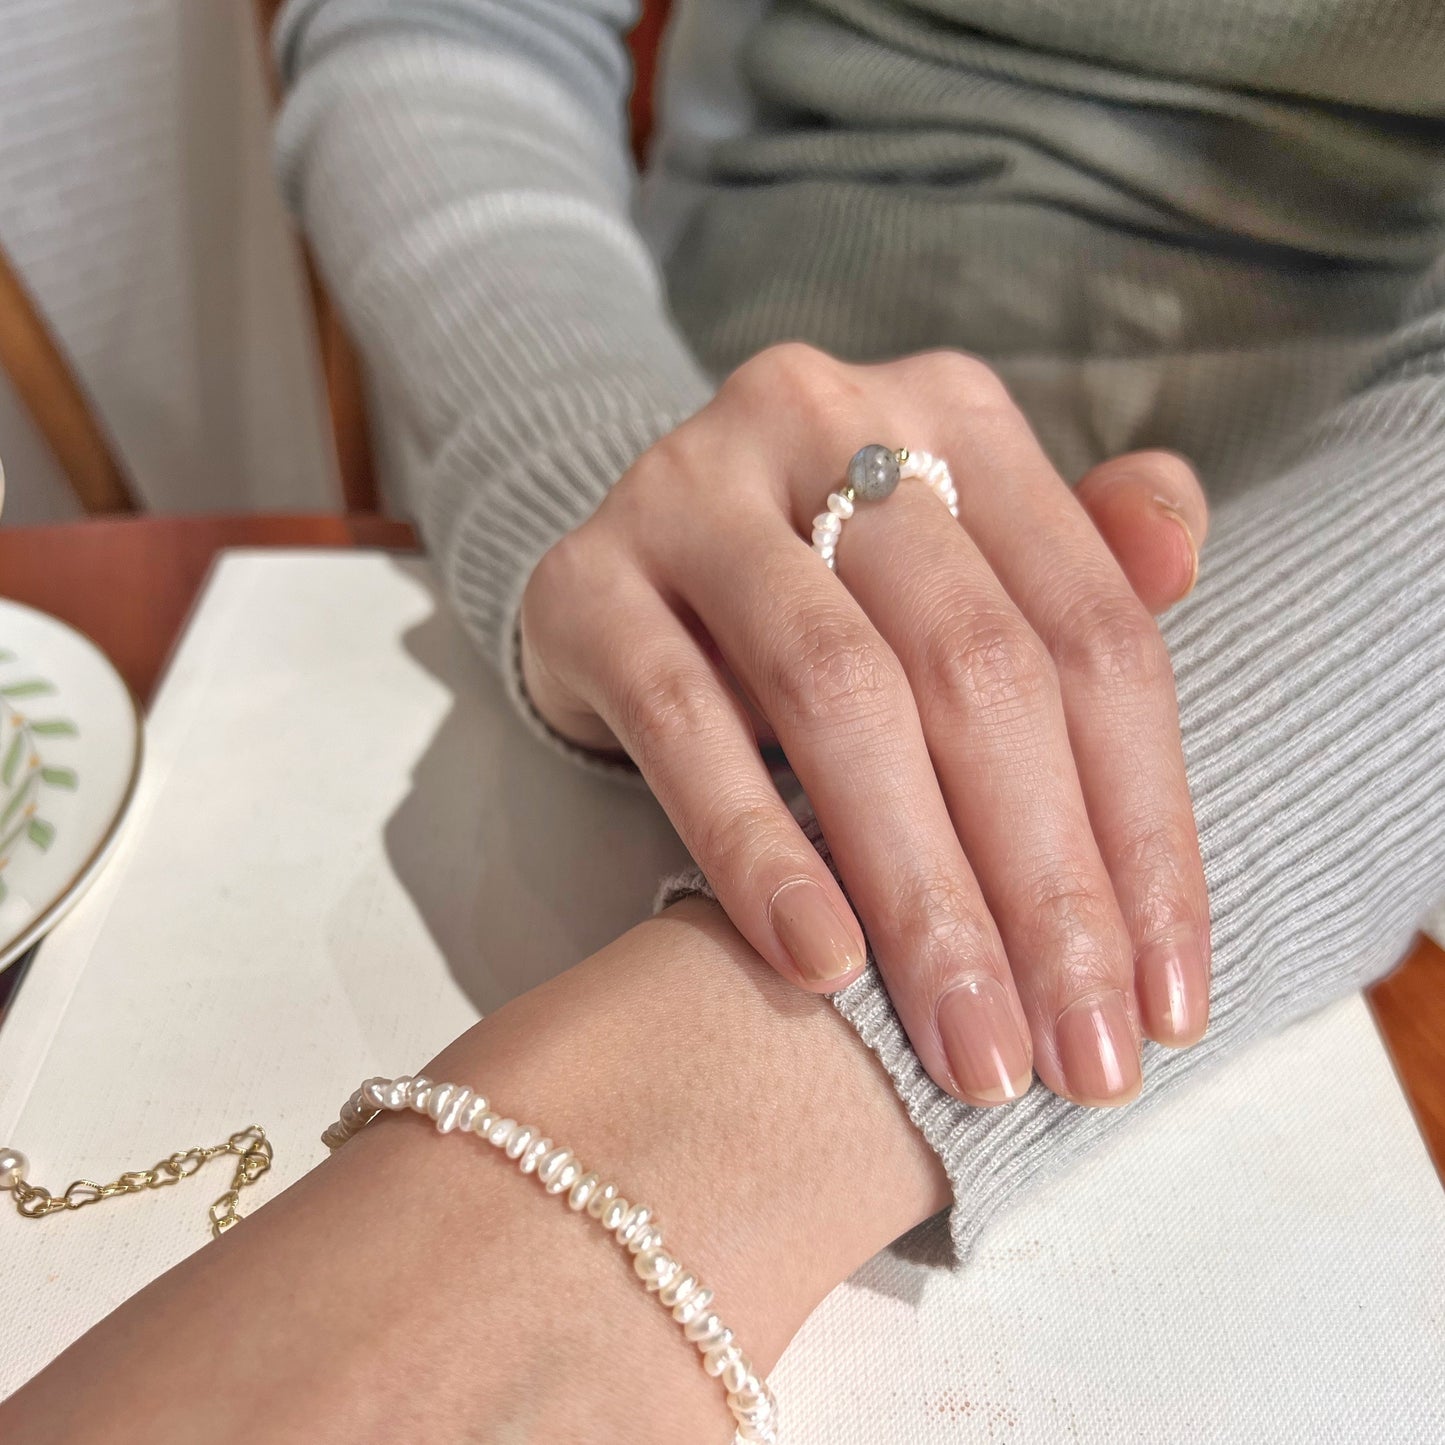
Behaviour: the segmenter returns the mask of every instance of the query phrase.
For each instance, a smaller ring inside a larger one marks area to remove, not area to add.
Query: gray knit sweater
[[[1445,8],[1435,0],[1090,0],[680,0],[667,97],[674,112],[639,222],[624,121],[630,0],[292,0],[276,38],[289,93],[279,133],[284,181],[362,346],[421,528],[465,626],[517,693],[512,641],[517,600],[536,557],[588,513],[632,458],[708,398],[712,378],[769,342],[796,336],[859,360],[944,344],[982,353],[1000,371],[1066,475],[1128,446],[1176,446],[1200,465],[1215,511],[1198,589],[1166,620],[1213,912],[1215,978],[1211,1032],[1190,1051],[1146,1050],[1144,1102],[1162,1096],[1221,1054],[1388,969],[1445,887]],[[1037,1087],[1014,1107],[976,1111],[945,1096],[923,1074],[871,969],[837,1004],[884,1061],[956,1185],[953,1236],[962,1253],[1015,1190],[1120,1127],[1132,1111],[1086,1111]]]

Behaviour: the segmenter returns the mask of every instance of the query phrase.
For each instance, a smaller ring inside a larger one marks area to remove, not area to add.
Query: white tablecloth
[[[111,1175],[260,1121],[276,1140],[276,1172],[252,1194],[252,1207],[319,1160],[318,1130],[361,1076],[410,1068],[497,1002],[574,961],[639,917],[680,849],[650,800],[568,768],[524,733],[437,601],[423,566],[374,555],[237,553],[220,566],[153,711],[143,792],[114,865],[46,945],[0,1032],[0,1140],[25,1149],[40,1183]],[[809,1323],[775,1375],[791,1445],[930,1445],[934,1442],[1438,1442],[1445,1439],[1445,1200],[1363,1003],[1353,998],[1258,1048],[1154,1112],[1082,1167],[1033,1194],[987,1236],[972,1267],[953,1275],[882,1255],[830,1298]],[[204,1208],[222,1185],[209,1179],[33,1224],[0,1212],[0,1393],[10,1391],[124,1297],[205,1241]]]

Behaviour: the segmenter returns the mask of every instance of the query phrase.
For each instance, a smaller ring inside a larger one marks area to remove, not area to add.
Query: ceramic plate
[[[63,623],[17,603],[0,599],[0,970],[12,963],[74,904],[107,857],[135,790],[143,748],[139,711],[121,678],[93,643]]]

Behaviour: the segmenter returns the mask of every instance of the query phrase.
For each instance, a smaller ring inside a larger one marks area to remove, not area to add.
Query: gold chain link
[[[170,1186],[197,1172],[205,1163],[225,1153],[238,1156],[231,1187],[210,1206],[211,1233],[214,1239],[241,1220],[238,1210],[239,1193],[266,1173],[274,1159],[272,1145],[258,1124],[232,1134],[224,1143],[207,1147],[197,1147],[172,1154],[149,1169],[128,1171],[104,1186],[85,1179],[74,1181],[59,1196],[21,1179],[12,1187],[17,1210],[24,1217],[37,1219],[66,1210],[75,1210],[107,1199]]]

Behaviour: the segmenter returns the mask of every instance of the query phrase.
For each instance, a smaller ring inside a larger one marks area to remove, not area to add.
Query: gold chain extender
[[[211,1204],[209,1213],[212,1237],[217,1238],[242,1219],[237,1208],[241,1191],[258,1180],[272,1166],[273,1148],[260,1125],[254,1125],[233,1134],[223,1143],[207,1147],[197,1147],[172,1154],[149,1169],[128,1171],[106,1185],[84,1179],[73,1182],[60,1195],[53,1195],[44,1188],[19,1179],[11,1186],[19,1214],[36,1220],[65,1210],[75,1210],[107,1199],[173,1185],[197,1172],[205,1163],[221,1155],[235,1155],[237,1160],[231,1187]]]

